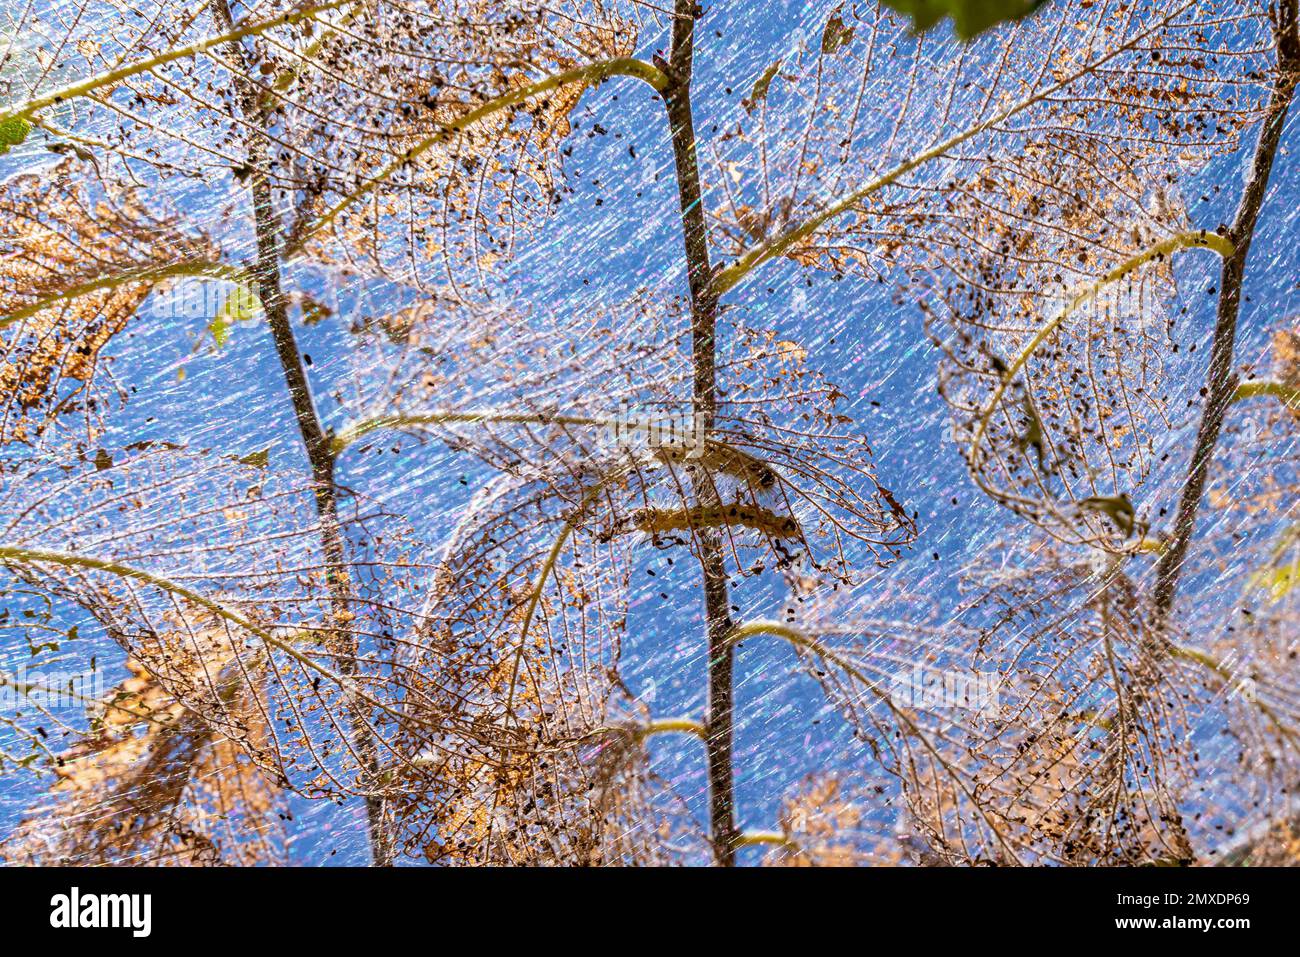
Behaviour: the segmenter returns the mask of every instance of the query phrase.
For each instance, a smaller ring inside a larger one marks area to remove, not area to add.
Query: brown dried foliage
[[[212,262],[216,252],[205,239],[181,232],[176,221],[151,215],[136,195],[107,188],[90,165],[66,159],[38,174],[25,174],[8,180],[0,191],[0,380],[0,443],[35,441],[56,416],[80,411],[92,429],[102,410],[94,387],[104,347],[124,330],[159,279],[155,272],[173,264]],[[95,288],[102,279],[133,274],[139,279]],[[46,303],[50,304],[14,321],[10,316]]]

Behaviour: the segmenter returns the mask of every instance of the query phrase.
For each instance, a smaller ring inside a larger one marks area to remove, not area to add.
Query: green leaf
[[[748,112],[752,112],[758,105],[766,99],[772,81],[776,76],[780,68],[782,60],[778,59],[768,67],[760,77],[755,81],[749,98],[742,104]]]
[[[223,303],[222,312],[228,316],[232,321],[247,321],[255,318],[261,308],[260,300],[249,286],[242,284],[237,284],[230,292]]]
[[[1024,18],[1045,4],[1048,0],[883,0],[885,5],[912,18],[914,29],[919,34],[934,28],[945,16],[952,19],[956,35],[963,41],[968,41],[1003,22],[1014,21]]]
[[[845,24],[839,15],[839,7],[828,20],[825,26],[821,42],[821,48],[823,55],[833,55],[851,42],[854,32],[854,28]]]
[[[1268,591],[1270,603],[1279,601],[1288,595],[1300,581],[1300,523],[1284,531],[1274,549],[1272,560],[1269,565],[1253,573],[1247,583],[1247,589]]]
[[[256,468],[263,469],[267,468],[269,463],[269,447],[267,448],[253,452],[239,458],[237,461],[241,464]]]
[[[213,338],[215,344],[218,349],[223,348],[229,337],[229,331],[230,325],[226,318],[223,311],[213,318],[207,327]]]
[[[216,316],[209,323],[207,329],[212,336],[215,345],[218,350],[224,347],[229,338],[231,327],[236,322],[250,320],[256,316],[261,307],[260,301],[254,292],[245,284],[236,284],[227,296]]]
[[[0,155],[7,153],[10,148],[24,142],[32,130],[32,125],[24,117],[9,115],[0,120]]]
[[[1288,595],[1300,581],[1300,559],[1290,564],[1269,568],[1253,573],[1248,584],[1250,588],[1269,592],[1269,602],[1278,602]]]

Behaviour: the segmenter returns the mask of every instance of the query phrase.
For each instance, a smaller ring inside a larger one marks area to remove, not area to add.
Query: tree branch
[[[1300,74],[1300,43],[1296,31],[1296,0],[1282,3],[1277,28],[1278,59],[1277,73],[1270,99],[1268,115],[1259,134],[1250,175],[1228,235],[1236,251],[1223,262],[1211,357],[1206,375],[1207,396],[1173,528],[1173,534],[1157,566],[1154,602],[1157,627],[1162,626],[1172,608],[1199,510],[1227,408],[1238,391],[1238,378],[1233,369],[1236,331],[1246,265],[1280,141]]]
[[[330,440],[321,424],[289,316],[281,278],[281,226],[270,183],[265,108],[256,85],[235,78],[245,118],[252,129],[247,148],[256,245],[254,277],[311,470],[315,505],[320,522],[326,577],[334,623],[330,633],[331,650],[338,656],[343,674],[351,680],[356,674],[357,638],[344,626],[353,619],[351,586],[347,566],[346,549],[338,515],[334,468],[335,462]],[[371,784],[379,780],[380,764],[376,742],[362,701],[350,695],[352,745]],[[387,832],[385,802],[378,795],[365,796],[372,860],[378,866],[387,866],[392,860],[391,842]],[[215,14],[229,26],[231,17],[227,0],[214,0]],[[249,73],[243,52],[237,41],[231,41],[231,53],[243,67],[244,76]]]
[[[310,6],[266,20],[245,19],[237,24],[227,18],[228,28],[220,34],[202,39],[76,82],[23,102],[6,106],[0,112],[0,122],[11,118],[26,119],[44,109],[73,98],[82,97],[172,62],[197,56],[214,47],[237,42],[242,39],[260,34],[277,27],[294,24],[340,7],[351,5],[360,0],[328,0],[328,2]]]
[[[1265,380],[1256,380],[1242,383],[1238,386],[1231,397],[1229,404],[1260,397],[1268,397],[1275,398],[1285,406],[1300,412],[1300,387],[1292,386],[1282,382]]]
[[[662,91],[671,130],[692,313],[693,413],[706,435],[712,430],[716,412],[716,335],[717,295],[713,288],[707,226],[704,212],[690,94],[692,77],[694,29],[700,10],[694,0],[676,0],[669,59],[669,85]],[[706,746],[710,792],[710,835],[718,865],[734,867],[736,828],[734,802],[733,737],[733,650],[728,640],[732,629],[724,552],[719,536],[711,529],[697,530],[704,593],[708,655],[708,698],[706,708]],[[715,505],[716,492],[710,483],[694,479],[694,493],[705,505]]]
[[[0,318],[0,330],[30,317],[43,310],[97,291],[112,289],[133,283],[157,283],[167,279],[182,277],[204,277],[228,280],[237,283],[247,282],[248,276],[240,268],[214,261],[204,260],[194,260],[167,264],[160,266],[143,266],[130,269],[114,275],[102,276],[18,309]]]

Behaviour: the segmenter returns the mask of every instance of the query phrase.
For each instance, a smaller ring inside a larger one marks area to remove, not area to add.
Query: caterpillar
[[[655,450],[655,456],[665,463],[677,463],[698,464],[710,471],[729,475],[753,487],[769,490],[776,486],[778,479],[775,470],[760,458],[724,443],[710,440],[705,443],[702,453],[682,447],[662,447]]]

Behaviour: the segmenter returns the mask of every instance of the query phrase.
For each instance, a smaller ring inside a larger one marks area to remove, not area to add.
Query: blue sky
[[[729,300],[744,308],[748,325],[771,329],[810,348],[810,360],[849,395],[849,412],[871,440],[880,480],[919,512],[919,537],[888,577],[932,598],[941,617],[957,600],[954,570],[983,553],[1010,526],[1011,516],[973,488],[950,436],[950,415],[936,392],[935,359],[915,304],[895,305],[892,287],[850,278],[838,283],[784,260],[769,264]],[[662,107],[637,81],[620,78],[585,94],[565,169],[575,192],[530,242],[499,285],[499,297],[573,314],[625,300],[640,286],[686,291],[672,162]],[[193,324],[153,320],[138,327],[114,371],[137,393],[114,422],[112,438],[125,442],[156,436],[243,454],[271,446],[273,468],[303,465],[278,367],[264,323],[242,325],[220,353],[194,346],[202,330]],[[860,766],[867,756],[782,643],[755,640],[740,650],[737,668],[737,799],[741,826],[771,828],[782,799],[810,772]],[[626,682],[660,714],[699,714],[703,706],[704,666],[699,582],[688,559],[667,566],[663,555],[649,548],[639,559],[625,659]],[[703,140],[741,115],[740,98],[768,62],[804,43],[817,44],[829,5],[786,2],[714,3],[698,36],[694,93],[697,131]],[[1288,126],[1251,261],[1238,355],[1243,362],[1263,355],[1272,324],[1297,312],[1300,247],[1293,239],[1300,179],[1293,157],[1297,144],[1294,121]],[[486,474],[437,446],[406,441],[399,455],[343,462],[339,480],[371,495],[387,498],[393,472],[402,475],[404,492],[390,503],[440,529]],[[360,808],[294,801],[302,836],[292,848],[297,863],[355,863],[363,858]],[[349,364],[341,318],[301,330],[301,347],[313,357],[310,375],[326,422],[341,426],[351,414],[329,396],[348,382]],[[1178,265],[1190,316],[1180,322],[1178,341],[1202,345],[1186,362],[1187,373],[1199,379],[1212,325],[1214,297],[1197,293],[1215,282],[1207,259],[1190,257]],[[1237,154],[1215,162],[1183,191],[1211,197],[1192,209],[1198,226],[1229,219],[1240,189],[1243,159]],[[673,779],[699,814],[705,806],[702,754],[693,740],[664,737],[653,742],[656,769]],[[0,781],[0,829],[16,820],[35,795],[31,782],[15,777]],[[748,583],[738,596],[746,614],[768,617],[779,612],[780,588],[775,583]],[[1167,437],[1168,449],[1185,450],[1195,416]],[[642,56],[667,46],[666,35],[646,31],[640,42]],[[29,153],[0,160],[0,175],[39,159]],[[0,659],[10,669],[20,663],[24,649],[5,648]],[[204,213],[198,191],[181,201]],[[597,120],[606,133],[588,136]]]

